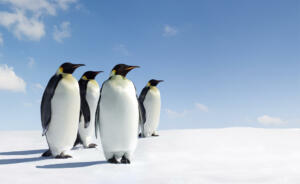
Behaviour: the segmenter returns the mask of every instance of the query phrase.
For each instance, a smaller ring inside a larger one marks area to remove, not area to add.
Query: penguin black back
[[[56,74],[53,76],[52,77],[47,85],[42,98],[41,107],[41,117],[43,132],[43,134],[44,136],[48,128],[48,126],[51,120],[51,101],[53,97],[55,90],[59,82],[62,78],[62,75],[56,75]]]
[[[90,121],[90,111],[88,103],[86,99],[86,94],[87,86],[89,81],[88,80],[84,80],[82,77],[79,81],[80,93],[81,98],[81,102],[80,119],[83,114],[84,117],[85,123],[85,127],[86,129],[89,125]]]

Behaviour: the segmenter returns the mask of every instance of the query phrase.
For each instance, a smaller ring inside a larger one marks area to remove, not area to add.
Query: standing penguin
[[[60,66],[55,75],[54,74],[48,83],[43,95],[41,105],[41,118],[43,130],[43,137],[45,134],[49,148],[42,156],[53,156],[56,158],[71,158],[71,156],[65,153],[72,148],[77,136],[79,118],[80,110],[80,94],[78,82],[71,74],[79,67],[85,65],[81,64],[64,63]]]
[[[96,114],[96,136],[99,128],[100,131],[101,142],[106,160],[111,163],[118,163],[129,164],[131,156],[135,149],[137,144],[138,134],[138,129],[140,118],[139,105],[134,84],[126,78],[127,73],[138,66],[131,66],[123,64],[117,64],[112,70],[109,79],[104,82],[101,89],[101,93]]]
[[[158,124],[159,126],[160,113],[161,103],[160,92],[158,88],[156,87],[158,83],[163,82],[163,80],[159,80],[151,79],[143,89],[139,97],[139,101],[144,110],[143,113],[146,118],[143,120],[145,121],[140,124],[141,130],[140,138],[141,137],[158,136],[157,132]]]
[[[95,78],[99,73],[104,72],[102,71],[88,71],[83,74],[83,75],[79,81],[80,92],[81,100],[81,108],[80,119],[78,135],[76,141],[74,145],[75,146],[80,143],[86,148],[94,148],[98,145],[92,142],[95,141],[95,115],[97,107],[97,105],[100,95],[100,88]]]

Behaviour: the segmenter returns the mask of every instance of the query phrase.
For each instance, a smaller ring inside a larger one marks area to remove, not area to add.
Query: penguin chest
[[[81,117],[79,127],[79,133],[82,140],[85,145],[86,146],[91,143],[95,138],[95,128],[94,130],[95,124],[95,115],[99,98],[100,94],[100,88],[98,84],[93,83],[89,82],[87,86],[86,97],[86,99],[88,103],[90,111],[90,123],[88,127],[86,128],[84,128],[84,119],[82,115]]]
[[[79,86],[77,80],[71,76],[69,76],[61,79],[61,80],[58,84],[51,102],[51,120],[48,131],[46,135],[50,148],[53,147],[58,150],[65,149],[66,146],[71,148],[76,138],[78,127],[80,107],[80,99]]]
[[[144,133],[147,134],[151,134],[155,132],[157,128],[159,123],[160,115],[161,102],[160,93],[158,89],[156,88],[150,88],[148,92],[145,97],[144,103],[143,103],[145,108],[146,114],[146,121],[144,125]]]
[[[98,84],[91,81],[92,82],[89,82],[87,86],[86,99],[88,103],[90,109],[91,115],[91,117],[93,116],[94,118],[95,114],[95,113],[97,106],[100,94],[100,88]],[[95,119],[91,118],[91,121],[95,121],[93,120]]]
[[[131,150],[135,149],[137,142],[137,138],[139,118],[138,103],[136,96],[136,92],[134,86],[130,80],[126,79],[120,79],[116,81],[112,80],[105,83],[103,87],[101,95],[100,108],[100,132],[103,148],[107,151],[120,151]]]

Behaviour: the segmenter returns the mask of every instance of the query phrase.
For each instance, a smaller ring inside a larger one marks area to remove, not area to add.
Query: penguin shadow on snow
[[[36,166],[36,168],[49,169],[57,169],[62,168],[60,169],[67,168],[75,168],[86,167],[95,165],[110,164],[106,161],[93,161],[89,162],[72,162],[68,163],[52,164],[40,166]]]
[[[15,164],[21,163],[32,162],[43,160],[47,159],[39,156],[36,157],[26,158],[18,158],[4,159],[0,159],[0,165]],[[30,150],[16,151],[4,152],[0,152],[0,155],[5,155],[9,156],[14,155],[24,155],[39,154],[45,151],[45,149],[39,149],[37,150]]]
[[[0,152],[0,155],[27,155],[36,154],[40,154],[46,151],[46,149],[38,149],[36,150],[30,150],[14,151],[4,152]]]

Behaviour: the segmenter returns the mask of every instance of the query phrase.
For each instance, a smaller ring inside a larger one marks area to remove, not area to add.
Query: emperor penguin
[[[151,79],[143,89],[139,97],[139,101],[144,110],[142,112],[146,118],[145,118],[143,122],[141,122],[140,127],[141,132],[140,137],[158,136],[157,130],[159,123],[160,118],[161,102],[160,92],[157,86],[160,82],[163,82],[163,80],[159,80]]]
[[[97,146],[94,142],[96,137],[95,136],[95,116],[98,102],[100,95],[100,88],[95,78],[99,73],[104,72],[102,71],[88,71],[83,74],[83,75],[79,81],[80,94],[81,98],[81,109],[79,127],[78,135],[76,141],[74,145],[75,146],[78,144],[82,144],[86,148],[94,148]]]
[[[45,134],[49,148],[42,156],[53,156],[56,158],[69,158],[73,157],[66,153],[73,147],[76,138],[78,129],[78,125],[80,112],[80,92],[78,82],[71,74],[79,67],[85,65],[81,64],[63,63],[59,68],[55,74],[53,75],[48,83],[43,95],[41,105],[41,119],[43,130],[43,137]]]
[[[127,73],[133,69],[140,66],[131,66],[124,64],[117,64],[112,70],[109,79],[102,84],[96,115],[96,137],[100,128],[100,134],[102,146],[106,160],[110,163],[118,164],[117,163],[129,164],[131,157],[137,146],[139,123],[141,114],[139,110],[139,105],[134,84],[133,82],[126,78]]]

